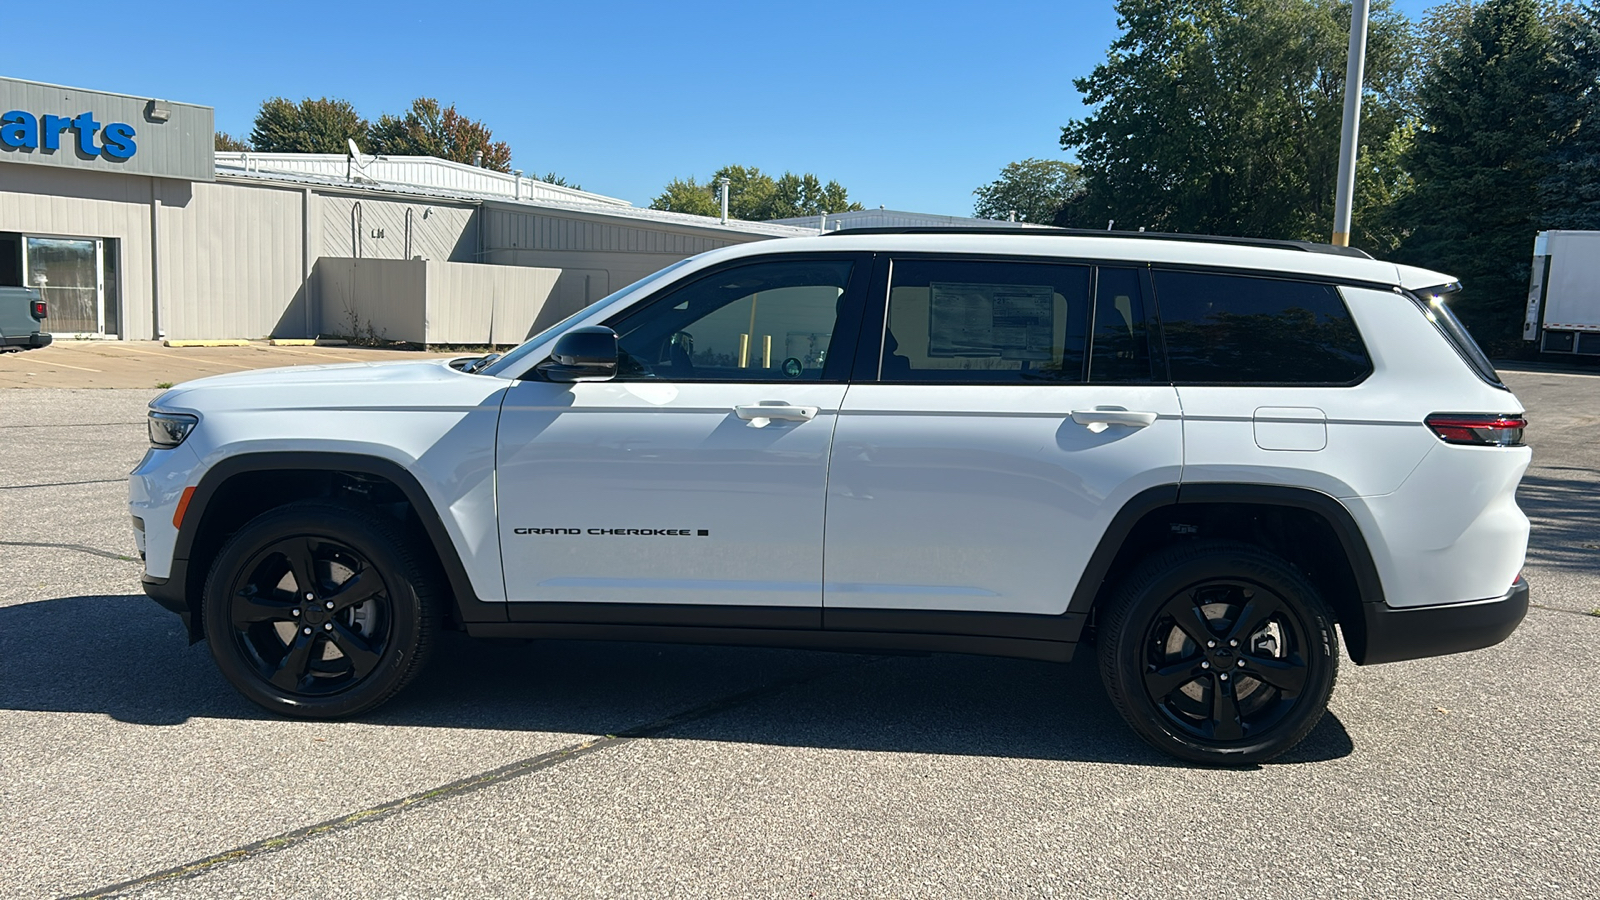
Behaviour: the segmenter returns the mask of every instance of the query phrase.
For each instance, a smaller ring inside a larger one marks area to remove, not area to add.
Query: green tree
[[[1084,193],[1084,182],[1079,166],[1065,161],[1030,158],[1022,161],[1009,163],[1002,170],[998,179],[973,191],[978,198],[974,208],[974,215],[979,218],[1005,220],[1014,212],[1019,221],[1051,225],[1062,210]]]
[[[369,125],[348,101],[324,97],[319,99],[307,98],[297,103],[281,96],[263,101],[248,140],[255,150],[262,152],[346,153],[348,140],[365,138]]]
[[[505,141],[493,141],[492,131],[483,123],[460,114],[454,104],[443,108],[437,99],[424,97],[414,100],[409,110],[400,116],[385,114],[370,126],[366,136],[366,151],[376,154],[429,156],[471,164],[476,153],[482,152],[481,166],[500,172],[511,172],[511,149]]]
[[[1415,184],[1398,209],[1410,228],[1397,255],[1401,260],[1459,276],[1466,286],[1456,310],[1478,339],[1494,350],[1515,346],[1527,290],[1532,240],[1540,219],[1538,188],[1561,127],[1552,121],[1552,102],[1562,88],[1562,74],[1555,58],[1555,45],[1536,0],[1489,0],[1475,7],[1457,42],[1441,46],[1429,64],[1416,93],[1423,124],[1406,159]]]
[[[673,179],[651,203],[651,208],[709,216],[720,216],[720,200],[717,194],[719,178],[729,178],[729,213],[731,218],[753,221],[806,216],[862,209],[861,204],[850,201],[846,189],[836,181],[822,182],[816,175],[809,173],[798,175],[788,171],[776,179],[755,167],[732,165],[718,169],[706,183],[697,182],[695,178]]]
[[[1600,230],[1600,7],[1588,5],[1559,16],[1554,24],[1555,58],[1558,74],[1558,87],[1551,101],[1552,124],[1557,135],[1538,189],[1543,212],[1541,227],[1583,230]]]
[[[547,173],[540,179],[542,182],[558,186],[569,187],[575,190],[582,190],[581,185],[570,183],[563,177],[552,171]]]
[[[215,143],[214,150],[219,151],[229,152],[248,151],[252,148],[246,141],[236,138],[227,132],[217,131],[214,139]]]
[[[1331,231],[1351,6],[1339,0],[1119,0],[1117,7],[1122,34],[1110,47],[1106,61],[1074,83],[1094,111],[1062,128],[1062,147],[1078,153],[1086,190],[1063,217],[1066,223],[1103,229],[1110,218],[1123,226],[1165,231],[1326,240]],[[1412,26],[1384,0],[1377,0],[1370,21],[1360,149],[1375,164],[1403,121]],[[1381,172],[1377,180],[1387,184],[1400,180],[1395,173]]]

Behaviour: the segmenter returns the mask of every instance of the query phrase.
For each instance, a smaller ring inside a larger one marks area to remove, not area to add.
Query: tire
[[[203,599],[203,623],[213,656],[224,676],[246,697],[271,711],[296,717],[329,718],[351,716],[376,708],[402,689],[425,666],[441,623],[438,581],[421,542],[400,524],[381,514],[320,501],[305,501],[273,509],[248,522],[221,549],[207,577]]]
[[[1337,677],[1338,648],[1332,619],[1313,585],[1285,560],[1246,543],[1202,541],[1176,545],[1155,553],[1139,565],[1103,612],[1098,651],[1102,679],[1112,703],[1140,738],[1178,759],[1210,765],[1237,766],[1263,762],[1295,746],[1323,717]]]

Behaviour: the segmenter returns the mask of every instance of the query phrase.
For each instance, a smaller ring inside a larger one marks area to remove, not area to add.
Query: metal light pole
[[[1350,233],[1355,182],[1355,168],[1370,0],[1353,0],[1352,19],[1349,44],[1345,90],[1345,99],[1341,137],[1332,244],[1348,247]]]

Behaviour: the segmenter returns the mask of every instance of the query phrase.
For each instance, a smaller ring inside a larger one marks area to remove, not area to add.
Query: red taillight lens
[[[1520,446],[1523,442],[1523,432],[1527,425],[1525,417],[1518,415],[1490,415],[1444,414],[1430,415],[1425,421],[1429,428],[1442,440],[1448,443],[1483,446]]]
[[[32,303],[32,316],[36,319],[42,319],[48,317],[46,301],[36,301]]]

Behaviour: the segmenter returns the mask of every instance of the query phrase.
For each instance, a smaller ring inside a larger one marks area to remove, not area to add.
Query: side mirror
[[[617,373],[619,355],[617,334],[607,326],[584,326],[569,330],[556,340],[550,359],[537,368],[549,381],[571,383],[611,380]]]

